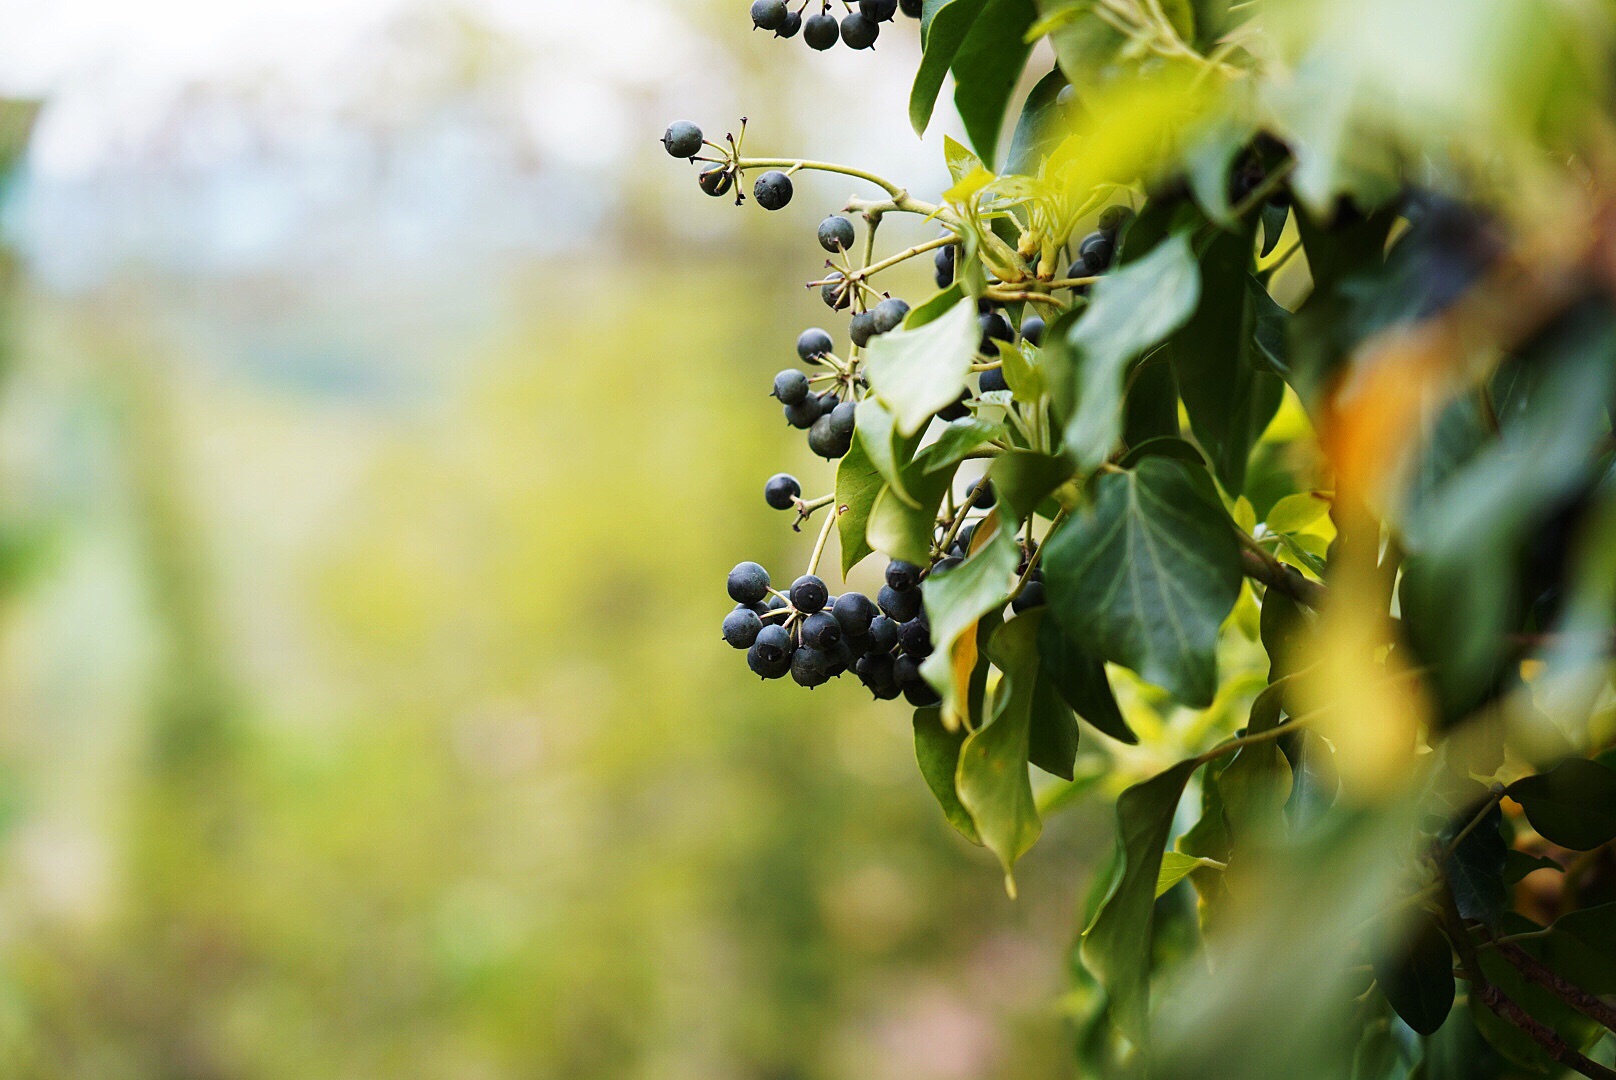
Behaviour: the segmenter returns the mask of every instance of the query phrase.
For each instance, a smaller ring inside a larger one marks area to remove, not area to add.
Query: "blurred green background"
[[[754,151],[838,157],[936,188],[940,130],[917,142],[903,119],[914,24],[900,23],[874,54],[822,56],[748,32],[744,3],[289,3],[3,5],[0,92],[44,100],[29,150],[6,187],[4,233],[10,247],[0,445],[0,1074],[68,1078],[940,1078],[1068,1075],[1060,999],[1085,865],[1111,842],[1103,814],[1080,808],[1053,819],[1009,902],[992,859],[951,833],[914,768],[907,710],[848,686],[760,684],[719,640],[724,573],[745,557],[791,577],[812,543],[761,501],[764,477],[788,469],[815,495],[832,479],[764,395],[802,326],[834,322],[801,284],[819,269],[813,226],[851,192],[837,180],[805,179],[782,215],[707,199],[655,140],[680,115],[720,132],[745,113]],[[892,245],[930,235],[894,224]]]

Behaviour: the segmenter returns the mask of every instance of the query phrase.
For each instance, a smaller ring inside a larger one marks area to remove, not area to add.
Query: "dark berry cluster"
[[[741,138],[729,133],[725,137],[726,146],[707,140],[700,127],[690,121],[676,121],[667,128],[661,141],[670,156],[704,164],[697,174],[698,186],[709,196],[722,197],[734,189],[738,206],[745,198],[740,185],[743,169],[740,163],[740,145],[745,133],[746,120],[743,116],[741,123]],[[759,176],[753,186],[753,198],[766,210],[779,210],[788,205],[795,193],[789,172],[771,169]],[[720,155],[715,157],[702,154],[705,148]]]
[[[1132,219],[1133,213],[1131,209],[1120,204],[1108,207],[1100,214],[1095,231],[1090,233],[1079,242],[1077,248],[1077,257],[1068,270],[1068,275],[1071,279],[1101,275],[1111,268],[1123,230]],[[1076,286],[1078,292],[1086,292],[1087,286]]]
[[[881,24],[892,21],[899,11],[913,18],[919,18],[923,12],[921,0],[858,0],[856,8],[845,0],[841,0],[847,12],[840,22],[832,12],[832,0],[820,0],[819,11],[803,17],[813,0],[803,0],[793,9],[786,0],[752,0],[750,12],[754,29],[772,31],[776,37],[790,39],[800,35],[807,45],[818,52],[830,49],[840,40],[848,47],[857,50],[873,48],[880,32]]]

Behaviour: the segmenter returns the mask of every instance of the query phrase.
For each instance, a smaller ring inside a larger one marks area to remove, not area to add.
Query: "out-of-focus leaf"
[[[980,335],[974,305],[962,300],[932,321],[914,329],[900,328],[870,339],[865,367],[873,391],[895,416],[898,432],[909,436],[921,430],[934,413],[955,401],[964,387]]]
[[[1211,869],[1221,871],[1225,867],[1217,861],[1176,851],[1166,851],[1163,855],[1156,885],[1156,896],[1159,897],[1198,869]]]
[[[1409,919],[1410,925],[1402,928],[1398,940],[1388,947],[1371,949],[1371,959],[1380,989],[1392,1007],[1410,1028],[1422,1035],[1432,1035],[1446,1020],[1455,998],[1452,950],[1436,919],[1427,912],[1419,911]]]
[[[1507,849],[1500,830],[1502,815],[1495,805],[1477,826],[1469,832],[1443,864],[1443,872],[1453,892],[1460,915],[1490,926],[1497,924],[1503,913],[1505,899],[1503,878]],[[1448,841],[1473,818],[1473,814],[1461,812],[1443,835],[1444,841]]]
[[[987,0],[925,0],[922,11],[922,58],[911,89],[908,108],[910,122],[917,134],[923,134],[927,127],[945,76],[972,27],[987,5]]]
[[[1085,653],[1131,667],[1145,679],[1168,690],[1185,703],[1201,707],[1211,704],[1216,686],[1216,647],[1218,631],[1238,595],[1241,581],[1238,548],[1226,513],[1208,502],[1203,481],[1197,482],[1189,465],[1167,458],[1149,457],[1130,472],[1101,475],[1094,484],[1094,503],[1079,510],[1047,541],[1043,564],[1053,612]]]
[[[1507,794],[1521,805],[1529,822],[1544,837],[1554,843],[1573,850],[1591,850],[1616,838],[1616,772],[1603,764],[1583,758],[1569,758],[1545,773],[1523,778],[1508,786]]]
[[[1019,551],[1010,528],[978,526],[978,533],[988,530],[963,564],[930,575],[922,585],[925,610],[931,625],[934,651],[921,665],[921,672],[943,697],[945,712],[960,713],[962,688],[955,665],[956,651],[963,637],[974,630],[977,620],[990,611],[1004,607],[1015,582]]]
[[[1119,1030],[1137,1046],[1148,1046],[1151,952],[1157,883],[1177,806],[1197,762],[1190,760],[1179,764],[1150,779],[1127,789],[1117,801],[1117,840],[1122,866],[1118,880],[1083,939],[1082,958],[1109,995],[1113,1020]]]
[[[1543,960],[1548,966],[1588,992],[1599,995],[1616,994],[1616,902],[1586,908],[1563,915],[1552,924],[1551,932],[1543,942]]]
[[[1331,497],[1322,493],[1309,491],[1286,496],[1275,503],[1266,516],[1264,524],[1270,532],[1293,533],[1302,531],[1329,514],[1332,504]]]
[[[955,786],[960,751],[967,734],[962,726],[950,730],[942,723],[940,710],[936,708],[922,708],[915,711],[913,721],[916,757],[922,775],[940,805],[949,824],[974,844],[982,843],[975,825],[958,796]]]
[[[1186,235],[1178,234],[1163,241],[1151,253],[1105,277],[1095,285],[1092,306],[1071,328],[1067,339],[1076,359],[1075,386],[1078,401],[1065,430],[1065,442],[1084,469],[1093,469],[1107,459],[1121,434],[1123,377],[1127,364],[1180,328],[1196,309],[1201,290],[1199,269]]]
[[[1270,662],[1269,681],[1275,682],[1298,669],[1310,636],[1310,628],[1307,614],[1293,599],[1277,590],[1268,590],[1264,597],[1260,617],[1260,637]]]
[[[969,177],[981,172],[989,172],[979,156],[950,136],[945,135],[943,140],[944,160],[954,184],[959,184]]]
[[[1032,46],[1024,39],[1037,14],[1034,0],[989,0],[954,56],[952,66],[955,82],[955,104],[973,146],[988,164],[995,160],[1000,131],[1011,96],[1025,66]]]
[[[1138,738],[1123,717],[1112,692],[1103,662],[1083,652],[1074,639],[1064,630],[1058,617],[1047,617],[1040,631],[1039,646],[1045,671],[1062,697],[1080,717],[1105,734],[1127,744],[1137,744]]]
[[[1066,126],[1062,121],[1062,110],[1057,103],[1058,94],[1068,83],[1058,66],[1044,76],[1029,92],[1013,133],[1004,168],[1006,174],[1032,175],[1037,173],[1041,162],[1066,133]]]
[[[1530,874],[1543,869],[1551,869],[1558,872],[1563,869],[1559,863],[1545,856],[1534,856],[1518,850],[1510,849],[1506,853],[1504,880],[1507,885],[1516,884]]]
[[[1477,961],[1485,977],[1536,1019],[1552,1028],[1571,1046],[1584,1046],[1595,1025],[1556,995],[1530,981],[1495,949],[1484,949],[1477,952]],[[1552,1062],[1538,1044],[1518,1028],[1494,1014],[1476,995],[1470,996],[1470,1011],[1476,1025],[1488,1042],[1507,1058],[1535,1072],[1556,1075]],[[1500,928],[1505,933],[1533,932],[1542,928],[1519,916],[1509,916]],[[1518,943],[1521,948],[1541,959],[1542,941],[1529,940]]]
[[[1206,460],[1199,450],[1192,444],[1182,439],[1171,436],[1157,436],[1132,447],[1119,463],[1122,468],[1130,468],[1146,457],[1153,456],[1169,457],[1199,466],[1206,466]]]
[[[1262,228],[1262,241],[1258,256],[1266,258],[1276,246],[1282,234],[1289,215],[1289,205],[1268,202],[1260,210],[1260,220]]]
[[[1238,852],[1243,839],[1274,831],[1280,822],[1280,812],[1291,794],[1292,776],[1290,764],[1274,741],[1266,741],[1241,748],[1220,773],[1218,782],[1232,842]],[[1284,682],[1266,687],[1252,705],[1246,733],[1254,735],[1270,730],[1281,721]]]

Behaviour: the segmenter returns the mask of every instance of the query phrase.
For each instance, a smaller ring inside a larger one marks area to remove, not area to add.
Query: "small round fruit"
[[[880,302],[873,310],[876,334],[884,334],[902,325],[910,310],[909,304],[898,298],[889,298]]]
[[[893,671],[894,661],[892,656],[887,653],[866,654],[858,659],[854,666],[855,673],[863,684],[873,691],[889,687],[897,689]]]
[[[851,295],[840,271],[832,271],[827,277],[821,288],[820,296],[823,302],[834,310],[843,310],[850,304]]]
[[[877,333],[875,316],[872,312],[866,311],[854,315],[851,319],[849,325],[849,333],[850,339],[855,346],[862,347],[867,344],[870,337]]]
[[[981,393],[989,393],[1009,389],[1002,367],[981,371],[979,378],[979,388]]]
[[[1079,256],[1088,275],[1100,274],[1110,266],[1114,254],[1115,246],[1112,238],[1101,232],[1094,232],[1084,238],[1079,247]]]
[[[723,638],[732,647],[738,649],[746,649],[753,645],[763,625],[758,613],[748,606],[734,608],[723,620],[722,629]]]
[[[854,652],[845,640],[840,640],[827,651],[828,664],[827,673],[830,677],[839,677],[851,667],[856,658]]]
[[[871,652],[889,653],[897,646],[899,623],[887,615],[879,615],[871,620],[868,636],[871,646]]]
[[[918,586],[922,578],[922,571],[919,566],[902,560],[891,560],[885,572],[885,579],[888,586],[900,592],[911,590]]]
[[[830,413],[823,413],[809,429],[808,442],[810,449],[817,455],[828,460],[835,460],[845,456],[851,448],[851,432],[844,434],[839,433]]]
[[[977,522],[972,522],[963,527],[957,535],[955,545],[960,550],[956,553],[963,558],[970,552],[972,543],[977,529]]]
[[[789,474],[782,473],[773,475],[765,484],[765,501],[771,508],[782,511],[792,509],[801,493],[801,488],[797,479]]]
[[[932,572],[933,577],[948,572],[959,565],[964,561],[961,557],[951,555],[939,560],[933,567]]]
[[[934,256],[935,282],[939,289],[943,289],[952,284],[955,274],[956,250],[955,246],[951,245],[939,249]]]
[[[898,0],[859,0],[859,11],[868,18],[878,23],[892,20],[898,9]]]
[[[1030,580],[1018,595],[1011,600],[1011,608],[1018,614],[1028,610],[1044,606],[1046,602],[1045,585],[1040,581]]]
[[[918,708],[932,707],[940,704],[942,700],[940,696],[930,684],[923,681],[909,687],[902,689],[903,696],[910,704]]]
[[[923,0],[899,0],[899,8],[907,17],[918,19],[922,17],[923,11]]]
[[[818,396],[810,395],[801,402],[785,406],[783,410],[786,420],[791,426],[800,430],[809,430],[820,417],[822,412]]]
[[[747,660],[750,670],[764,679],[777,679],[787,674],[791,667],[791,656],[789,652],[776,652],[764,646],[761,641],[748,648]]]
[[[697,125],[688,121],[676,121],[668,127],[662,139],[665,149],[669,155],[678,158],[689,158],[699,153],[703,144],[703,133]]]
[[[1014,340],[1014,333],[1008,321],[1001,313],[995,311],[983,314],[979,318],[980,337],[978,351],[987,356],[993,357],[998,355],[994,341],[1010,342]]]
[[[800,613],[811,614],[820,610],[825,606],[828,596],[828,591],[823,581],[812,574],[799,577],[792,585],[788,595],[792,604]]]
[[[842,640],[842,630],[839,622],[831,612],[821,610],[809,616],[804,620],[801,630],[802,642],[806,645],[828,651]]]
[[[803,645],[792,654],[790,668],[792,677],[799,685],[809,688],[817,686],[825,682],[829,677],[830,659],[823,650]]]
[[[1040,345],[1046,326],[1045,320],[1037,316],[1030,316],[1022,322],[1021,335],[1024,341],[1035,346]]]
[[[857,50],[872,48],[879,34],[879,25],[877,21],[859,11],[848,15],[842,21],[840,28],[841,39],[848,47]]]
[[[772,661],[788,659],[794,647],[790,632],[776,621],[771,621],[761,629],[751,649],[759,652],[764,659]]]
[[[750,12],[755,29],[776,30],[783,26],[789,13],[785,0],[753,0]]]
[[[851,401],[838,403],[829,413],[828,417],[832,431],[840,438],[851,439],[856,426],[856,404]]]
[[[894,680],[900,688],[906,691],[912,688],[917,688],[925,685],[925,681],[919,670],[919,659],[906,653],[901,653],[894,658]]]
[[[722,164],[714,164],[702,170],[698,177],[699,186],[709,196],[720,197],[728,193],[733,183],[733,176],[728,167]]]
[[[906,653],[912,656],[923,658],[930,655],[933,649],[929,625],[923,616],[919,616],[899,626],[899,646]]]
[[[808,17],[803,24],[803,38],[809,47],[817,51],[828,50],[836,44],[839,36],[839,27],[835,17],[827,13],[820,13]]]
[[[818,242],[827,252],[840,253],[850,249],[855,241],[855,229],[850,219],[837,215],[830,215],[820,223],[817,233]]]
[[[1097,224],[1100,232],[1111,237],[1114,241],[1134,216],[1133,211],[1125,205],[1117,204],[1106,208],[1099,216]]]
[[[763,600],[768,594],[770,580],[766,569],[756,562],[744,561],[733,568],[728,577],[727,586],[731,599],[740,604],[749,604]]]
[[[775,376],[773,382],[772,394],[785,406],[799,403],[807,398],[810,392],[809,380],[803,372],[797,369],[784,369]]]
[[[936,415],[942,420],[950,422],[971,415],[968,403],[970,399],[969,391],[962,391],[960,397],[954,402],[939,410]]]
[[[877,601],[885,615],[900,624],[914,618],[920,612],[922,603],[920,590],[914,589],[899,592],[888,585],[882,587],[877,596]]]
[[[807,362],[812,362],[833,351],[834,343],[829,333],[820,328],[814,327],[802,331],[797,340],[796,347],[799,358]]]
[[[965,494],[967,498],[975,497],[973,505],[976,509],[991,509],[996,503],[996,494],[990,481],[983,479],[971,483],[966,490]]]
[[[802,27],[802,17],[800,11],[789,11],[785,22],[775,32],[775,37],[787,39],[794,37]]]
[[[833,614],[841,625],[845,638],[863,638],[869,635],[871,623],[880,614],[875,605],[866,595],[856,592],[847,592],[838,597],[832,607]]]
[[[782,209],[790,202],[793,194],[792,180],[783,172],[776,170],[766,172],[755,181],[753,196],[761,207],[771,211]]]

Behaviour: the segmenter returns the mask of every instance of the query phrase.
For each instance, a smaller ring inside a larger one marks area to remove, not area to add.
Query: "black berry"
[[[961,396],[954,402],[938,411],[936,415],[947,422],[963,418],[970,414],[968,403],[970,396],[967,391],[962,391]]]
[[[922,681],[902,689],[903,696],[910,704],[918,708],[931,707],[940,704],[941,698],[930,684]]]
[[[861,14],[878,23],[889,21],[894,18],[898,8],[897,0],[859,0],[858,8]]]
[[[847,218],[837,215],[827,216],[820,224],[817,233],[818,242],[827,252],[838,253],[850,249],[855,240],[855,231],[852,222]]]
[[[789,659],[793,646],[790,632],[777,621],[772,621],[762,627],[752,647],[754,651],[760,652],[764,659],[775,661],[782,659]]]
[[[803,372],[797,369],[784,369],[774,377],[772,393],[781,403],[787,405],[796,404],[806,399],[810,391],[809,380]]]
[[[832,431],[840,438],[851,439],[856,426],[856,404],[851,401],[837,403],[828,415]]]
[[[788,39],[795,36],[802,27],[802,17],[800,11],[789,11],[785,21],[775,32],[775,37]]]
[[[821,328],[810,328],[801,332],[797,340],[796,347],[800,359],[811,362],[833,351],[834,345],[833,338]]]
[[[809,429],[808,440],[809,447],[815,454],[828,460],[836,460],[846,455],[851,448],[851,431],[844,434],[840,432],[830,413],[823,413]]]
[[[956,248],[952,245],[938,249],[934,257],[935,277],[936,286],[940,289],[946,288],[954,281],[955,267],[955,254]]]
[[[912,619],[920,612],[922,603],[920,590],[914,589],[899,591],[888,585],[882,587],[877,596],[877,601],[883,612],[893,620],[901,624]]]
[[[765,646],[761,640],[747,651],[747,660],[750,670],[764,679],[774,679],[782,677],[791,669],[791,656],[789,652],[774,650]],[[771,629],[784,631],[781,627],[765,627],[765,632]]]
[[[847,15],[841,23],[840,32],[842,40],[848,47],[857,50],[867,49],[873,46],[879,34],[879,23],[860,11]]]
[[[770,507],[777,510],[788,510],[794,508],[795,500],[801,495],[801,488],[797,479],[789,474],[782,473],[773,475],[765,484],[765,500]]]
[[[821,288],[821,298],[823,302],[834,310],[841,310],[846,308],[850,301],[850,291],[840,271],[831,271]]]
[[[899,692],[893,672],[894,661],[892,656],[886,653],[864,655],[854,664],[854,670],[861,682],[879,697],[882,691],[889,689],[895,694]]]
[[[1046,599],[1043,582],[1031,579],[1011,602],[1012,609],[1018,614],[1027,610],[1044,606]]]
[[[1021,335],[1024,341],[1033,345],[1040,345],[1046,326],[1045,322],[1040,316],[1030,316],[1022,322]]]
[[[917,19],[922,17],[923,11],[923,0],[899,0],[899,8],[906,16]]]
[[[989,393],[999,391],[1008,390],[1008,385],[1003,373],[1002,367],[987,370],[980,373],[979,380],[980,393]]]
[[[871,620],[868,636],[872,652],[889,652],[897,646],[899,623],[887,615],[879,615]]]
[[[873,312],[866,311],[854,315],[849,324],[849,333],[850,339],[855,346],[863,347],[876,332],[876,320]]]
[[[973,505],[976,509],[990,509],[996,504],[996,496],[991,482],[985,479],[971,482],[966,491],[966,497],[976,496]]]
[[[753,194],[759,205],[770,211],[782,209],[790,202],[793,192],[793,186],[789,177],[783,172],[775,170],[764,173],[755,183]]]
[[[790,602],[800,613],[810,614],[821,610],[827,602],[828,592],[823,581],[815,575],[804,575],[795,580],[789,591]]]
[[[770,580],[767,571],[756,562],[747,561],[739,564],[729,573],[727,583],[728,593],[733,600],[741,604],[749,604],[763,600],[768,594]]]
[[[801,402],[785,406],[783,410],[786,420],[792,427],[802,430],[810,429],[821,416],[822,411],[818,397],[810,395]]]
[[[904,652],[912,656],[923,658],[930,655],[933,649],[929,625],[922,615],[902,624],[899,628],[899,645]]]
[[[1102,233],[1109,236],[1115,241],[1134,215],[1132,210],[1127,206],[1119,204],[1108,207],[1100,213],[1098,220],[1098,230]]]
[[[869,635],[872,621],[878,616],[879,612],[874,603],[865,595],[855,592],[847,592],[838,597],[833,606],[833,614],[841,625],[844,635],[849,638],[863,638]]]
[[[978,318],[981,334],[978,347],[979,352],[990,357],[997,356],[997,350],[993,343],[995,340],[1009,342],[1014,340],[1014,333],[1007,319],[997,311],[985,313]]]
[[[1085,237],[1079,247],[1079,256],[1087,274],[1091,276],[1102,273],[1110,266],[1115,248],[1113,238],[1101,232],[1094,232]]]
[[[797,649],[791,659],[790,669],[792,677],[799,685],[810,688],[824,683],[829,677],[830,659],[824,651],[816,648],[805,646]]]
[[[688,121],[676,121],[668,127],[662,139],[662,143],[670,156],[681,158],[689,158],[699,153],[703,144],[703,134],[698,126]]]
[[[822,610],[808,616],[804,621],[801,628],[802,642],[806,645],[825,650],[829,650],[842,640],[842,630],[839,621],[829,612]]]
[[[919,566],[902,560],[892,560],[885,571],[885,579],[888,586],[900,592],[913,589],[919,585],[923,573]]]
[[[753,644],[762,628],[762,623],[758,613],[749,606],[743,606],[733,609],[725,618],[722,625],[723,638],[732,647],[738,649],[747,649]]]
[[[838,40],[839,28],[836,18],[826,12],[807,17],[803,25],[803,39],[815,51],[822,51],[832,48]]]
[[[750,11],[755,29],[776,30],[783,26],[788,15],[788,10],[785,0],[753,0]]]
[[[702,190],[710,196],[719,197],[727,194],[733,184],[733,176],[726,165],[714,164],[702,170],[698,177],[698,183]]]
[[[875,333],[884,334],[900,326],[910,311],[909,305],[900,298],[889,298],[879,303],[873,310]]]

